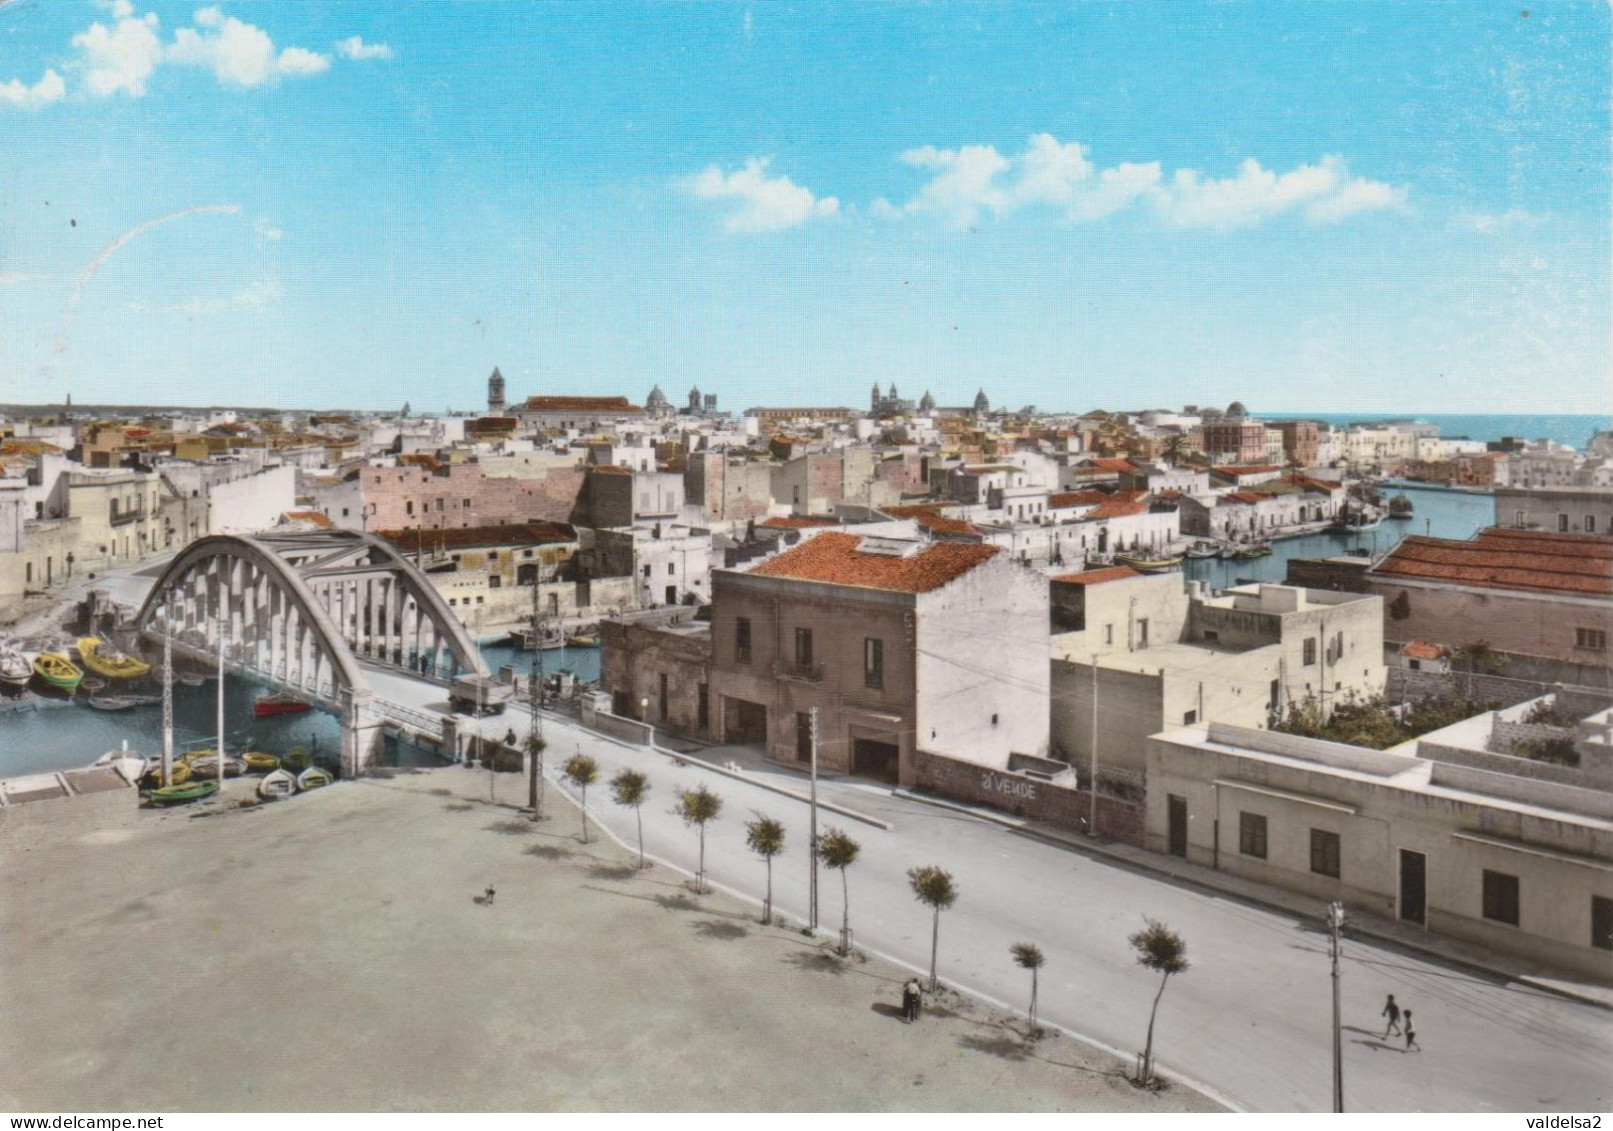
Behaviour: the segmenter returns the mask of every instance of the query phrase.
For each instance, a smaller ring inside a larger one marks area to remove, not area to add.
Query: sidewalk
[[[1155,853],[1121,842],[1090,838],[1047,822],[1026,821],[1008,815],[929,794],[897,788],[894,795],[971,815],[1022,835],[1077,852],[1106,858],[1121,864],[1321,924],[1325,907],[1316,900],[1174,857]],[[1598,983],[1412,927],[1351,908],[1346,933],[1375,940],[1516,983],[1613,1011],[1613,988]]]

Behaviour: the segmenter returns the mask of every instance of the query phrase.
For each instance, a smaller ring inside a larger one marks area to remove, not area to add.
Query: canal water
[[[20,700],[0,699],[0,777],[83,766],[126,740],[133,752],[154,757],[161,750],[161,708],[157,703],[119,712],[101,712],[85,706],[82,693],[76,701],[48,700],[29,695]],[[1272,557],[1250,561],[1190,560],[1183,565],[1187,575],[1220,589],[1243,580],[1282,581],[1289,558],[1334,556],[1361,546],[1375,552],[1386,551],[1407,534],[1431,533],[1437,537],[1466,538],[1493,521],[1493,496],[1409,488],[1404,493],[1414,501],[1415,517],[1410,521],[1385,520],[1376,531],[1349,535],[1324,533],[1275,542]],[[252,700],[263,688],[246,678],[230,677],[226,685],[226,743],[234,751],[251,748],[278,754],[300,745],[312,748],[321,762],[334,766],[339,751],[340,729],[336,715],[318,709],[299,715],[259,720],[252,716]],[[176,750],[216,744],[216,684],[211,681],[198,688],[176,685],[174,690]],[[599,681],[601,651],[596,647],[569,647],[537,653],[543,675],[569,669],[581,683]],[[535,655],[498,640],[480,646],[492,671],[512,665],[520,676],[530,675]],[[389,756],[398,764],[433,764],[437,758],[429,751],[389,744]]]

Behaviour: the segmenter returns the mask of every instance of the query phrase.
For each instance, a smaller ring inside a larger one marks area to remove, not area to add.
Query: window
[[[795,648],[794,652],[796,665],[803,667],[810,667],[813,661],[813,634],[811,629],[797,627],[794,633]]]
[[[1113,645],[1113,630],[1114,626],[1108,623],[1105,627],[1105,639],[1104,641],[1106,645]]]
[[[406,514],[412,516],[414,513],[414,504],[413,500],[408,500],[406,503]]]
[[[1515,510],[1515,526],[1522,528],[1526,525],[1526,512],[1523,510]]]
[[[1591,946],[1601,949],[1613,951],[1613,899],[1597,896],[1592,896],[1592,933]]]
[[[1240,854],[1261,859],[1267,859],[1267,819],[1261,815],[1245,812],[1240,814]]]
[[[675,563],[669,563],[668,564],[667,571],[668,575],[675,575],[676,571]]]
[[[1517,926],[1519,922],[1519,881],[1517,876],[1483,870],[1483,883],[1482,913],[1484,918]]]
[[[1558,532],[1569,532],[1569,516],[1566,514],[1558,514]]]
[[[1271,680],[1269,688],[1269,708],[1276,711],[1280,706],[1281,698],[1281,686],[1279,680]]]
[[[1139,649],[1148,647],[1148,629],[1149,623],[1147,618],[1140,618],[1137,622],[1137,646]]]
[[[1317,658],[1317,643],[1316,638],[1306,638],[1303,643],[1303,665],[1315,665]]]
[[[471,505],[471,501],[468,497],[462,500],[462,509],[470,509]]]
[[[1197,709],[1185,711],[1183,718],[1183,725],[1191,725],[1196,723],[1198,714]]]
[[[884,686],[883,671],[883,640],[879,638],[865,638],[865,688],[882,690]]]
[[[453,607],[457,606],[457,598],[450,597],[448,600],[449,605]]]
[[[651,576],[651,565],[647,564],[642,567],[642,575],[647,578]]]
[[[1310,832],[1310,850],[1311,854],[1310,869],[1313,873],[1334,878],[1340,877],[1340,855],[1341,839],[1338,833],[1312,828]]]
[[[502,584],[502,579],[500,575],[489,575],[488,584],[489,588],[501,588]]]
[[[746,617],[738,617],[736,621],[736,630],[735,641],[736,661],[740,663],[749,663],[751,659],[751,620]]]
[[[1606,651],[1607,646],[1605,630],[1586,628],[1576,628],[1576,648],[1597,651]]]

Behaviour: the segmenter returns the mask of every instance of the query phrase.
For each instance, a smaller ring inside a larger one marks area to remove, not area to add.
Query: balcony
[[[110,526],[115,527],[122,526],[145,519],[147,515],[146,509],[142,507],[137,509],[112,513],[110,517]]]
[[[796,682],[815,684],[824,681],[824,668],[822,664],[782,662],[775,664],[775,678]]]

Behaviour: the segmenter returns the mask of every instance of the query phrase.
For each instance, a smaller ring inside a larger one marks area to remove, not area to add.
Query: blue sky
[[[0,4],[0,399],[382,407],[474,407],[496,363],[516,394],[716,391],[727,408],[774,402],[861,403],[872,380],[961,404],[983,385],[997,403],[1069,409],[1244,402],[1263,411],[1602,412],[1610,401],[1609,18],[1606,4],[1362,3],[835,3],[557,4],[441,0],[428,4],[13,0]]]

